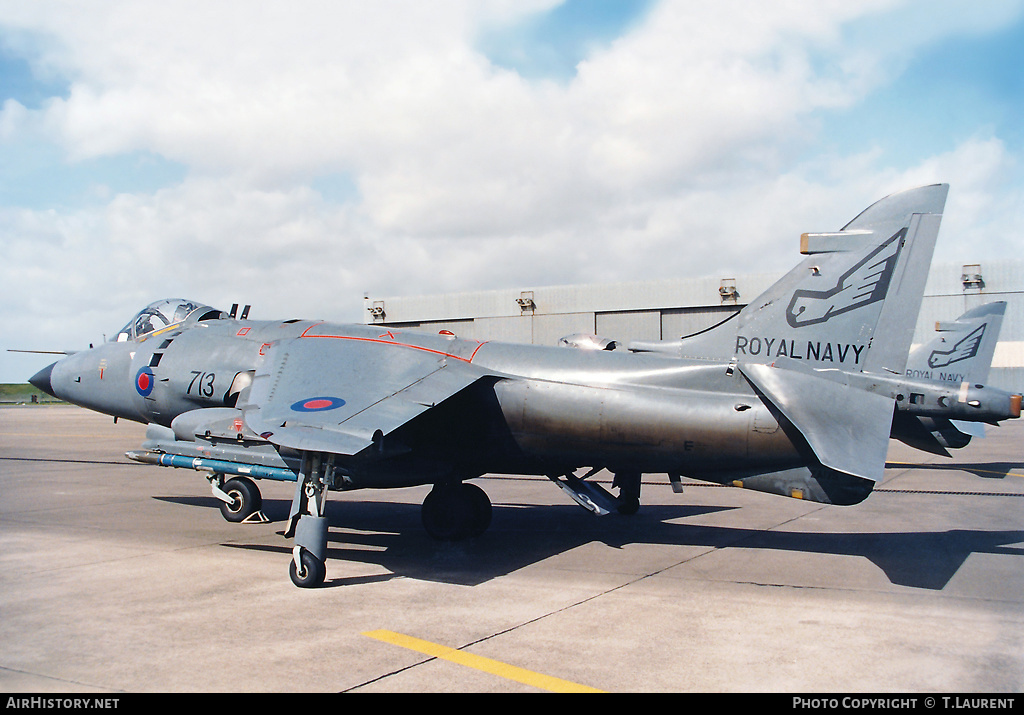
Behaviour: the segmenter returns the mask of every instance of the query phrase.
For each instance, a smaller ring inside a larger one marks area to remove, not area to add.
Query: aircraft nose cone
[[[41,370],[29,379],[29,383],[38,389],[52,396],[56,397],[53,391],[51,383],[51,374],[56,363],[53,363]]]

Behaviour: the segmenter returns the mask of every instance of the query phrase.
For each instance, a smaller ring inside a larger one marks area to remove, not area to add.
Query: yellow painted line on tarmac
[[[548,676],[463,651],[387,630],[374,630],[361,634],[374,639],[501,677],[552,692],[575,693],[589,692],[596,693],[602,691],[550,676]]]

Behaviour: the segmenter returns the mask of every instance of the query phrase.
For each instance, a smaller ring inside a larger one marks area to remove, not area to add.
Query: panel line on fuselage
[[[306,329],[299,337],[304,338],[315,338],[347,340],[382,344],[413,349],[455,359],[471,364],[477,353],[488,341],[480,342],[468,358],[442,351],[390,339],[359,337],[355,336],[320,334],[310,334],[310,330],[325,323],[319,323]]]

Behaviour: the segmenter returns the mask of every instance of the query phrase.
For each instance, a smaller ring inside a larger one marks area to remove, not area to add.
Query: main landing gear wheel
[[[260,491],[253,481],[245,477],[236,477],[226,482],[221,488],[232,500],[230,503],[222,502],[219,507],[223,516],[228,522],[239,523],[244,521],[262,508],[262,499]]]
[[[483,534],[489,526],[492,516],[492,509],[490,501],[485,492],[474,484],[459,483],[451,485],[435,485],[424,501],[421,510],[422,521],[425,529],[432,538],[442,541],[457,541]]]
[[[316,588],[324,583],[326,574],[326,564],[304,548],[300,548],[299,557],[299,566],[297,566],[295,557],[290,561],[289,574],[294,585],[301,588]]]
[[[614,475],[613,487],[619,487],[619,493],[617,510],[620,515],[635,515],[640,509],[641,474],[630,472],[619,472]]]
[[[640,505],[639,497],[628,497],[621,500],[617,508],[619,514],[627,516],[635,515],[639,511]]]

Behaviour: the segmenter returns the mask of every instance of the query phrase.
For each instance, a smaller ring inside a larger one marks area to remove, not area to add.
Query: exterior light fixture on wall
[[[971,289],[980,290],[985,287],[980,264],[967,264],[963,266],[961,280],[965,290]]]
[[[522,313],[536,311],[536,305],[534,301],[534,296],[532,291],[523,291],[520,297],[516,299]]]
[[[729,278],[727,279],[722,279],[718,290],[721,297],[722,302],[731,302],[735,303],[739,295],[738,291],[735,284],[735,279]]]

